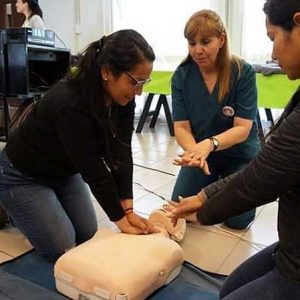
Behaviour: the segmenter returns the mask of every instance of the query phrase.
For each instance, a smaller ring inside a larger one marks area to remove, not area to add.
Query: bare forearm
[[[181,146],[184,151],[185,151],[189,150],[192,146],[196,145],[196,142],[191,132],[187,131],[186,129],[180,128],[175,128],[175,132],[176,140],[179,146]]]
[[[237,144],[244,142],[247,138],[249,134],[249,129],[246,128],[242,126],[235,126],[215,136],[214,136],[219,142],[219,147],[217,151],[223,150],[231,147]]]

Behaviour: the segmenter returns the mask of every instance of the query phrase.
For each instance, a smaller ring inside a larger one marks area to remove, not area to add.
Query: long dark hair
[[[300,12],[300,0],[266,0],[263,9],[270,23],[276,26],[279,26],[286,31],[290,32],[295,25],[293,17],[296,12]],[[283,120],[291,113],[298,103],[300,98],[295,95],[300,91],[299,88],[287,105],[284,111],[279,119],[269,132],[265,140],[278,128]]]
[[[294,20],[293,22],[293,17],[296,12],[300,12],[300,1],[298,0],[267,0],[264,5],[263,10],[268,18],[269,22],[274,25],[282,27],[283,29],[287,31],[291,31],[295,25]]]
[[[153,50],[141,34],[133,30],[120,30],[91,43],[87,48],[80,52],[74,65],[75,69],[74,75],[74,68],[70,68],[70,72],[67,74],[66,83],[73,88],[78,90],[83,96],[81,101],[85,101],[84,106],[88,109],[92,116],[101,127],[103,133],[106,137],[108,141],[111,140],[111,135],[119,137],[112,123],[107,114],[108,109],[104,94],[104,81],[101,75],[101,69],[105,67],[111,71],[114,77],[118,78],[122,73],[126,71],[130,72],[139,64],[145,61],[153,62],[155,58]],[[106,149],[106,153],[109,154],[115,149]],[[106,145],[113,145],[109,141]],[[112,154],[111,156],[117,157]]]
[[[155,55],[151,47],[144,38],[143,36],[134,30],[126,30],[120,30],[91,43],[83,51],[78,54],[75,64],[76,70],[74,75],[71,68],[67,76],[68,83],[86,93],[86,100],[90,103],[85,103],[93,108],[101,106],[105,107],[104,96],[103,80],[101,77],[101,70],[103,67],[107,67],[117,79],[123,72],[133,70],[136,65],[145,61],[153,62],[155,58]]]
[[[37,1],[26,0],[22,0],[24,4],[25,3],[28,2],[28,6],[32,13],[31,14],[29,17],[29,19],[34,15],[39,15],[42,19],[43,17],[43,13]]]

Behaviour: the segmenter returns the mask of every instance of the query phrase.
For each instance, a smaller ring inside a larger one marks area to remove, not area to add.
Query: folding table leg
[[[146,100],[143,110],[141,115],[137,126],[136,133],[141,133],[147,117],[149,114],[150,107],[153,99],[154,95],[153,93],[149,93]]]
[[[164,95],[165,99],[165,101],[163,101],[163,104],[165,112],[167,123],[169,130],[171,136],[172,136],[176,135],[174,133],[174,126],[172,117],[169,106],[168,104],[166,95]]]
[[[259,138],[261,142],[264,140],[264,135],[262,125],[260,116],[259,111],[258,109],[257,112],[257,118],[258,134]]]
[[[9,129],[10,116],[9,118],[9,109],[8,102],[5,96],[3,97],[4,111],[4,131],[5,141],[9,140],[8,139]]]
[[[159,114],[161,107],[163,103],[163,98],[162,96],[164,95],[160,95],[155,109],[150,124],[150,128],[154,128],[156,124]]]
[[[273,120],[272,112],[270,108],[265,108],[265,112],[266,114],[267,120],[271,122],[272,125],[274,125],[274,118]]]

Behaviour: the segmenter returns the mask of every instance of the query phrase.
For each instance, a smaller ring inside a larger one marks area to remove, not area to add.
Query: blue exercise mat
[[[67,298],[61,295],[55,291],[52,291],[41,286],[7,272],[0,270],[0,300],[60,300],[66,300]]]
[[[219,289],[226,276],[219,275],[206,272],[186,262],[185,261],[181,272],[175,280],[166,286],[158,290],[147,298],[150,300],[168,300],[172,299],[199,300],[219,300]],[[18,285],[20,286],[23,279],[27,286],[28,282],[33,283],[32,290],[33,295],[36,293],[35,286],[48,290],[52,292],[56,291],[53,273],[54,264],[47,261],[40,257],[37,252],[33,250],[19,257],[8,262],[3,263],[0,267],[0,279],[1,277],[1,271],[4,274],[11,274],[19,279]],[[4,289],[9,292],[12,299],[18,299],[19,292],[14,287],[8,288],[7,284],[8,281],[0,280],[0,300],[4,299],[1,293]],[[69,299],[56,293],[60,298],[58,299]],[[12,281],[8,284],[16,284],[16,281]],[[26,291],[28,295],[29,286]]]

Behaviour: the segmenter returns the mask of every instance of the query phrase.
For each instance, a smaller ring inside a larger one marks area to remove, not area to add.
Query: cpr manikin
[[[179,219],[175,228],[169,218],[167,218],[163,209],[159,209],[151,213],[149,221],[161,229],[161,233],[148,235],[132,235],[113,231],[112,229],[102,229],[98,231],[92,239],[72,249],[59,258],[55,265],[55,272],[56,286],[59,291],[72,299],[111,300],[140,300],[144,299],[157,289],[173,280],[180,272],[183,261],[183,252],[177,241],[182,240],[186,225],[184,219]]]

